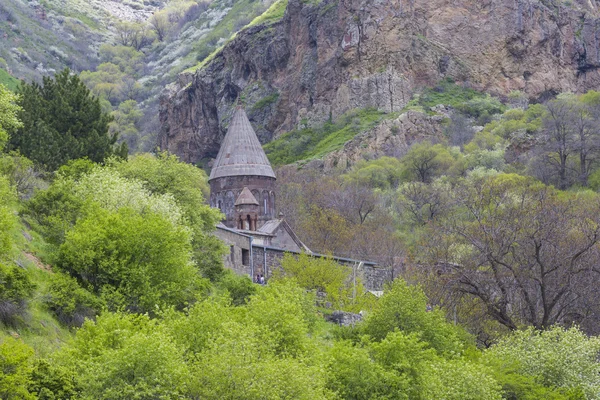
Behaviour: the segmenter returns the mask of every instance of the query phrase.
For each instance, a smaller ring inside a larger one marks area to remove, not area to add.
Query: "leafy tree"
[[[20,85],[21,97],[18,104],[23,108],[18,117],[25,123],[10,137],[10,148],[19,150],[23,155],[50,170],[55,170],[69,160],[85,157],[99,163],[112,153],[117,137],[108,135],[108,127],[112,117],[102,112],[99,100],[91,95],[89,91],[77,75],[72,75],[67,68],[53,78],[44,78],[42,87],[36,83]]]
[[[0,151],[3,150],[9,138],[9,133],[11,133],[22,126],[22,122],[17,118],[18,114],[21,110],[21,108],[18,104],[19,97],[7,89],[4,85],[0,84]]]
[[[351,171],[345,174],[344,178],[347,182],[359,185],[365,187],[384,189],[396,188],[399,184],[401,180],[402,165],[398,159],[390,157],[382,157],[375,160],[369,161],[360,161],[354,165]]]
[[[442,355],[460,355],[469,346],[469,339],[464,331],[446,322],[444,314],[440,309],[428,307],[427,299],[421,287],[409,285],[401,279],[396,279],[380,299],[375,309],[367,315],[364,325],[364,332],[368,334],[374,339],[379,341],[384,339],[388,334],[396,329],[408,334],[413,333],[419,334],[422,340]]]
[[[499,400],[503,398],[500,386],[486,369],[479,365],[471,363],[465,360],[439,360],[426,366],[423,376],[423,390],[421,395],[423,400],[435,400],[439,399],[458,400]]]
[[[427,257],[430,272],[438,275],[438,285],[455,294],[474,298],[483,305],[490,317],[510,329],[516,329],[523,323],[543,330],[557,323],[580,323],[590,332],[597,332],[596,316],[600,311],[595,286],[599,253],[597,247],[600,237],[600,201],[595,194],[567,195],[532,179],[515,175],[500,174],[461,181],[454,189],[453,208],[442,218],[436,221],[424,236],[426,245],[423,250]]]
[[[100,299],[81,287],[73,277],[60,273],[55,273],[52,277],[44,301],[46,305],[57,317],[61,322],[70,326],[81,326],[85,320],[94,318],[101,309],[103,305]]]
[[[11,231],[16,222],[11,206],[15,204],[16,196],[13,188],[6,177],[0,175],[0,258],[3,258],[10,250],[12,246],[12,240]]]
[[[353,285],[352,269],[346,266],[341,265],[329,258],[314,258],[304,253],[297,256],[286,254],[281,262],[281,274],[286,277],[291,277],[303,288],[319,292],[323,292],[327,294],[327,300],[331,302],[333,307],[337,309],[356,309],[352,306],[356,303],[357,296],[361,298],[365,291],[359,277],[356,281],[356,286]]]
[[[324,399],[331,398],[331,394],[325,389],[325,378],[319,367],[307,359],[290,357],[279,357],[274,354],[269,341],[265,342],[263,330],[255,325],[230,322],[224,324],[219,335],[209,343],[208,348],[199,354],[196,361],[191,368],[191,377],[190,392],[193,398],[212,399],[248,399],[252,400],[265,399]],[[285,317],[279,321],[285,322]]]
[[[73,400],[79,397],[80,392],[75,379],[74,373],[67,368],[57,363],[44,359],[37,359],[34,364],[33,370],[31,374],[31,381],[29,385],[29,391],[40,400]]]
[[[445,148],[439,144],[433,145],[429,142],[425,141],[412,146],[410,150],[401,160],[404,170],[403,174],[408,180],[419,181],[425,183],[430,183],[434,177],[441,175],[443,171],[447,174],[448,170],[452,167],[455,162],[453,155]]]
[[[361,400],[378,399],[407,399],[410,392],[410,381],[405,377],[397,374],[393,371],[380,363],[376,362],[366,346],[355,346],[346,341],[337,341],[333,346],[327,366],[327,373],[328,387],[343,399]]]
[[[597,359],[600,352],[600,340],[596,337],[589,337],[577,328],[566,329],[562,327],[556,326],[548,330],[541,331],[530,328],[520,331],[516,331],[502,339],[495,345],[485,352],[484,360],[492,365],[501,365],[504,369],[511,368],[516,372],[525,376],[533,377],[536,383],[548,388],[557,387],[567,390],[574,394],[579,390],[583,391],[586,399],[598,398],[600,394],[600,364]]]
[[[166,326],[177,343],[185,349],[186,359],[192,359],[196,358],[196,354],[204,351],[207,347],[222,331],[225,324],[231,322],[236,322],[240,323],[247,321],[246,316],[247,310],[242,307],[231,307],[231,298],[228,296],[213,296],[196,303],[191,306],[183,312],[178,312],[172,309],[166,310],[162,315]]]
[[[142,154],[134,156],[127,161],[113,160],[112,167],[125,177],[138,180],[143,183],[144,187],[156,196],[161,195],[173,197],[182,211],[193,236],[192,243],[195,261],[205,276],[213,280],[218,280],[223,270],[222,258],[226,250],[222,243],[212,235],[215,226],[221,219],[220,213],[206,205],[205,198],[209,192],[206,174],[197,167],[180,161],[176,156],[160,152],[157,156]]]
[[[183,359],[183,350],[173,340],[163,325],[145,315],[135,315],[104,313],[94,322],[89,320],[78,330],[74,340],[67,344],[60,352],[57,357],[60,363],[76,372],[77,383],[81,389],[81,399],[136,399],[181,398],[186,391],[186,383],[188,372],[187,366]]]
[[[229,270],[225,270],[218,283],[218,287],[228,293],[231,299],[233,305],[237,306],[244,305],[249,300],[250,296],[256,293],[256,286],[248,276],[241,276]]]
[[[274,282],[256,293],[251,299],[247,307],[249,318],[260,327],[259,339],[268,346],[278,355],[295,357],[306,353],[309,348],[310,343],[307,336],[316,321],[316,314],[314,309],[315,297],[307,293],[293,282],[287,281],[285,282]]]
[[[175,225],[163,216],[154,212],[140,214],[127,206],[115,211],[94,208],[88,211],[86,217],[78,220],[72,230],[67,232],[64,243],[59,248],[56,263],[59,268],[75,277],[84,285],[97,294],[102,294],[111,309],[123,307],[134,312],[154,312],[156,306],[167,305],[182,307],[187,303],[194,300],[204,285],[191,262],[190,239],[189,232],[183,227]]]
[[[6,337],[0,340],[0,398],[8,400],[32,400],[37,398],[29,392],[28,387],[31,381],[30,375],[33,368],[33,349],[25,344],[20,340],[10,337]]]

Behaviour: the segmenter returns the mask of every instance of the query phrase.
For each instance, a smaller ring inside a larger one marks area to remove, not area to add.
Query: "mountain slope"
[[[552,0],[458,0],[370,1],[362,0],[307,2],[299,0],[290,0],[284,18],[279,22],[247,28],[231,42],[207,65],[190,76],[183,76],[178,85],[169,89],[162,102],[159,145],[192,162],[199,162],[216,154],[234,103],[240,96],[245,102],[251,118],[263,143],[306,122],[317,125],[337,118],[350,110],[374,107],[385,112],[400,112],[417,91],[448,77],[462,85],[503,96],[520,89],[532,99],[541,101],[563,91],[580,92],[600,86],[600,50],[597,41],[597,4],[586,1],[570,4]],[[266,104],[260,103],[264,99],[276,99]]]

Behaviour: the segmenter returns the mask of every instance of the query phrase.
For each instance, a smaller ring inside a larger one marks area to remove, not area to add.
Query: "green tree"
[[[94,292],[103,295],[110,308],[124,307],[135,312],[155,312],[156,306],[167,305],[182,307],[187,303],[196,299],[204,285],[192,263],[189,231],[183,227],[175,225],[164,217],[152,212],[140,214],[129,208],[125,207],[113,212],[98,208],[88,211],[86,217],[78,220],[73,229],[67,232],[65,241],[59,248],[56,263],[58,267],[75,277]]]
[[[439,144],[433,145],[426,141],[413,145],[409,152],[402,158],[401,162],[404,168],[403,173],[407,180],[418,181],[425,183],[430,183],[434,177],[444,174],[449,174],[449,170],[454,166],[456,160],[454,156],[443,146]]]
[[[222,258],[226,250],[222,243],[212,235],[216,225],[221,219],[221,214],[207,205],[205,199],[209,192],[206,173],[195,166],[182,162],[175,156],[164,152],[157,155],[143,154],[132,156],[128,161],[114,160],[110,165],[126,178],[135,179],[143,183],[144,187],[155,195],[168,195],[173,197],[182,211],[186,222],[192,231],[192,243],[195,261],[204,275],[213,280],[218,280],[223,270],[223,262]]]
[[[11,133],[22,126],[22,122],[16,117],[21,110],[21,107],[18,105],[19,97],[7,89],[4,85],[0,84],[0,151],[3,150],[9,138],[9,133]]]
[[[327,386],[336,393],[339,398],[353,400],[388,399],[408,399],[410,391],[410,382],[406,377],[398,375],[390,369],[375,361],[368,347],[362,346],[355,346],[346,341],[339,341],[333,344],[330,354],[330,359],[327,365]]]
[[[75,279],[65,274],[57,272],[52,276],[44,301],[46,305],[57,317],[63,323],[72,326],[81,326],[87,318],[91,319],[100,311],[103,305],[101,300],[88,291],[82,288]]]
[[[16,201],[16,196],[13,188],[6,177],[0,175],[0,258],[4,258],[10,250],[12,246],[12,240],[11,231],[16,222],[12,207]]]
[[[397,329],[405,333],[417,333],[423,341],[440,353],[451,356],[462,354],[469,346],[469,337],[462,329],[447,322],[442,311],[438,308],[430,309],[427,298],[420,287],[409,285],[402,279],[396,279],[380,299],[375,309],[365,319],[364,331],[376,340],[383,340],[391,332]]]
[[[25,344],[20,340],[9,337],[0,339],[0,398],[4,400],[34,400],[36,397],[29,392],[28,387],[31,381],[31,373],[33,369],[33,360],[34,354],[33,349]]]
[[[32,296],[35,286],[30,280],[26,274],[21,268],[14,266],[6,266],[0,263],[0,322],[7,324],[15,323],[15,318],[25,313],[28,299]]]
[[[303,288],[319,292],[323,292],[327,294],[327,300],[331,302],[333,307],[337,309],[354,309],[358,307],[353,307],[357,297],[362,297],[365,291],[359,278],[353,281],[352,270],[350,267],[339,264],[331,258],[319,258],[311,257],[305,253],[295,256],[288,253],[284,255],[281,265],[282,270],[275,272],[286,277],[291,277]]]
[[[533,377],[536,383],[549,388],[555,387],[565,389],[575,394],[579,389],[585,394],[585,398],[591,399],[600,398],[600,363],[597,358],[600,353],[600,340],[596,337],[589,337],[577,328],[566,329],[562,327],[556,326],[548,330],[541,331],[530,328],[520,331],[516,331],[503,338],[495,345],[485,352],[483,360],[492,365],[499,365],[504,369],[512,368],[514,372],[527,376]]]
[[[37,400],[72,400],[77,399],[80,391],[75,380],[75,374],[68,368],[49,360],[43,359],[36,359],[31,376],[31,381],[29,385],[29,391],[36,396]]]
[[[188,370],[183,358],[183,349],[175,343],[164,326],[157,320],[151,320],[148,316],[106,313],[97,318],[97,322],[87,321],[77,333],[74,339],[61,350],[57,357],[60,363],[76,372],[77,383],[81,388],[81,399],[136,399],[181,398],[186,391],[186,383]]]
[[[53,78],[44,78],[42,86],[35,83],[21,85],[19,105],[23,108],[18,117],[25,123],[10,137],[10,148],[19,150],[23,155],[49,170],[55,170],[69,160],[85,157],[99,163],[112,153],[117,137],[108,135],[108,127],[112,117],[102,112],[98,98],[93,97],[78,76],[66,69]]]

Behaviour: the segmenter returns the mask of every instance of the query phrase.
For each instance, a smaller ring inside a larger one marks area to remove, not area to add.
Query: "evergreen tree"
[[[69,69],[65,69],[53,78],[45,77],[42,86],[34,82],[30,84],[23,83],[20,90],[21,98],[18,104],[23,108],[19,116],[24,125],[10,138],[9,147],[16,149],[36,163],[50,170],[55,170],[70,160],[86,157],[95,162],[100,162],[112,154],[117,135],[108,135],[108,127],[113,118],[101,110],[99,99],[94,97],[77,75],[72,75]]]

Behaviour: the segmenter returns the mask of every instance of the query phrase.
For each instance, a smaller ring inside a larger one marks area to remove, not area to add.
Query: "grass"
[[[265,23],[270,24],[277,22],[283,18],[286,9],[288,4],[288,0],[278,0],[269,7],[264,13],[257,17],[249,23],[246,27],[251,27],[256,25]]]
[[[482,93],[470,88],[465,88],[456,84],[453,80],[448,78],[438,83],[435,87],[427,88],[418,96],[409,103],[405,108],[416,108],[421,107],[426,111],[430,111],[431,107],[441,104],[455,108],[456,108],[468,101],[478,98],[482,98],[486,96]]]
[[[15,78],[11,75],[5,70],[1,68],[0,69],[0,84],[4,85],[6,87],[10,90],[14,92],[16,91],[19,85],[19,80]]]
[[[276,140],[269,143],[264,147],[270,162],[276,165],[284,165],[293,163],[301,160],[316,159],[341,148],[345,143],[353,138],[358,134],[371,129],[384,119],[394,118],[398,114],[388,114],[372,108],[350,111],[338,119],[335,123],[329,122],[318,128],[306,128],[292,131],[284,134]]]
[[[406,106],[403,111],[414,110],[426,113],[431,115],[436,113],[432,111],[432,107],[441,104],[452,108],[467,116],[475,119],[479,124],[484,125],[491,120],[492,115],[501,113],[506,110],[506,106],[497,99],[489,95],[470,88],[466,88],[456,84],[453,80],[448,78],[439,82],[436,86],[424,89],[422,93],[416,95]]]
[[[235,24],[244,18],[253,16],[260,6],[260,2],[249,0],[243,0],[235,3],[224,18],[214,27],[212,31],[196,44],[192,53],[202,54],[211,42],[215,42],[223,38],[227,38],[225,42],[201,60],[195,65],[183,71],[183,73],[194,73],[205,66],[214,59],[216,55],[220,53],[225,45],[236,37]],[[254,19],[241,29],[242,30],[252,26],[265,23],[270,24],[274,23],[280,20],[283,16],[287,7],[288,0],[279,0],[274,3],[265,11]]]
[[[254,104],[252,108],[253,111],[264,109],[277,101],[279,97],[279,93],[274,93],[270,95],[263,98]]]
[[[44,298],[52,272],[42,266],[39,257],[45,255],[46,245],[39,235],[27,228],[22,222],[13,228],[11,233],[14,245],[12,251],[9,255],[15,264],[21,266],[25,271],[28,277],[36,286],[35,292],[28,302],[27,312],[16,326],[5,326],[0,322],[0,342],[4,338],[9,336],[18,337],[33,348],[39,357],[47,356],[72,337],[72,331],[60,324],[44,304]]]

